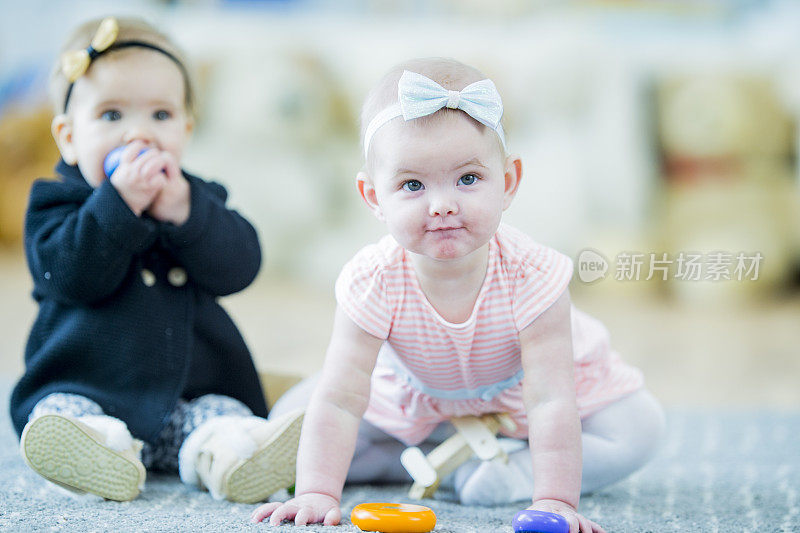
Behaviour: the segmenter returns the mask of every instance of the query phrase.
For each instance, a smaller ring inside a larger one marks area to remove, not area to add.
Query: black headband
[[[146,42],[132,40],[134,41],[125,41],[117,43],[102,51],[97,51],[90,45],[87,50],[91,62],[98,57],[111,51],[132,47],[139,47],[149,49],[160,53],[164,55],[174,62],[179,68],[184,78],[186,94],[186,101],[189,107],[191,107],[192,101],[192,95],[191,86],[188,73],[184,65],[176,56],[164,49],[155,45]],[[65,97],[63,111],[66,113],[71,94],[75,82],[71,82],[68,87]]]

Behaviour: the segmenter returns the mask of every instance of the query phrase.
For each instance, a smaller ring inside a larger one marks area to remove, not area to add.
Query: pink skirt
[[[453,417],[472,415],[478,416],[489,413],[508,413],[517,424],[517,430],[511,434],[503,432],[506,436],[527,440],[529,432],[522,394],[521,382],[501,392],[491,400],[473,399],[444,399],[425,394],[412,386],[392,369],[379,364],[372,373],[370,401],[364,419],[407,445],[415,445],[425,440],[437,426]],[[615,351],[593,350],[575,361],[575,391],[580,418],[585,418],[617,400],[641,388],[644,381],[640,371],[624,362]]]

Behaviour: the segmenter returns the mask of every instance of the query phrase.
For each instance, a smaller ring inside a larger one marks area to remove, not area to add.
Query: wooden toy
[[[510,432],[516,431],[516,425],[506,413],[489,414],[478,417],[473,416],[457,417],[450,420],[458,432],[443,442],[426,456],[416,447],[409,447],[401,454],[401,462],[414,480],[409,493],[410,497],[416,499],[429,498],[434,495],[442,479],[474,455],[483,460],[491,460],[497,458],[504,461],[509,459],[498,443],[496,436],[501,427]]]
[[[517,512],[513,519],[512,524],[515,533],[569,533],[569,525],[566,519],[560,515],[554,513],[532,510],[525,510]]]
[[[391,503],[364,503],[356,506],[351,513],[351,522],[363,531],[372,531],[384,533],[425,533],[430,531],[435,527],[436,519],[434,512],[430,508],[418,505]]]

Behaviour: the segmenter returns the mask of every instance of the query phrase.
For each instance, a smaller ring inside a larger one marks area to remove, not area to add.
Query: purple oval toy
[[[127,147],[126,145],[122,145],[115,148],[105,156],[103,167],[106,177],[110,177],[117,168],[119,166],[122,153]],[[138,153],[137,157],[149,149],[145,148]]]
[[[566,519],[560,515],[554,513],[532,510],[525,510],[517,512],[512,521],[513,528],[515,533],[569,533],[569,525]]]

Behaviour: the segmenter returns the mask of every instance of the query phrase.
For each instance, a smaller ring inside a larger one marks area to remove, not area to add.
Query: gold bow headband
[[[103,20],[97,30],[88,48],[81,50],[74,50],[63,53],[61,57],[61,71],[69,82],[69,86],[66,93],[64,105],[64,112],[66,112],[74,83],[85,73],[94,59],[107,51],[130,47],[140,47],[150,49],[162,53],[174,62],[180,69],[185,81],[187,100],[187,104],[191,105],[192,95],[188,73],[184,65],[176,56],[160,47],[146,42],[133,40],[120,42],[115,42],[119,32],[119,25],[115,18],[111,17]]]
[[[88,49],[67,51],[61,56],[61,71],[70,83],[73,83],[85,73],[93,59],[109,48],[114,42],[118,36],[119,28],[117,21],[113,18],[107,18],[102,21],[91,42]]]

